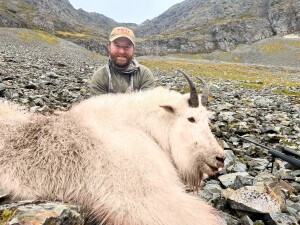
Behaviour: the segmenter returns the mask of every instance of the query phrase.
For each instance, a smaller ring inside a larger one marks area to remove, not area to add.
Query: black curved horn
[[[203,85],[201,99],[201,103],[203,106],[207,106],[208,99],[209,93],[209,87],[208,85],[202,78],[197,76],[197,78],[201,81]]]
[[[197,93],[196,88],[193,82],[188,75],[184,72],[180,70],[177,70],[181,73],[182,73],[187,80],[189,84],[190,90],[190,98],[189,103],[190,107],[191,107],[195,108],[199,106],[199,98]]]

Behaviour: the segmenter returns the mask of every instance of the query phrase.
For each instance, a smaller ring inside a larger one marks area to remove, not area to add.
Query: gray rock
[[[246,172],[247,168],[245,164],[242,162],[238,160],[236,160],[231,166],[227,167],[227,171],[230,172]]]
[[[1,206],[0,212],[2,212],[5,210],[7,217],[6,221],[5,221],[7,225],[20,225],[25,224],[48,225],[54,224],[61,225],[84,225],[84,218],[79,214],[80,210],[77,206],[59,203],[52,202],[40,203],[21,202],[17,205],[11,205]]]
[[[243,187],[234,191],[233,191],[227,196],[226,197],[228,200],[231,207],[231,208],[239,210],[247,211],[257,213],[282,212],[281,211],[280,204],[281,204],[274,196],[270,195],[264,186],[246,186],[248,187]]]
[[[286,180],[295,180],[296,177],[294,173],[292,172],[294,171],[288,170],[282,170],[281,173],[282,171],[281,178],[281,179]]]
[[[4,94],[3,93],[6,89],[6,88],[5,84],[1,83],[0,84],[0,95]]]
[[[249,163],[248,161],[248,165],[253,169],[258,171],[262,171],[266,169],[268,164],[269,164],[269,161],[267,159],[257,158],[253,158]]]
[[[231,188],[235,190],[245,186],[252,186],[253,184],[253,177],[249,175],[250,176],[237,176],[234,182],[231,186]]]
[[[229,187],[234,184],[234,182],[237,176],[248,176],[250,175],[246,172],[235,172],[237,173],[232,173],[219,176],[218,178],[221,182],[226,188]]]
[[[242,225],[253,225],[253,221],[248,217],[250,216],[245,216],[241,218]]]
[[[242,222],[238,219],[240,218],[238,218],[223,211],[218,211],[220,214],[221,218],[225,220],[225,223],[223,222],[224,225],[240,225],[241,223]]]
[[[277,181],[277,177],[274,175],[270,173],[266,172],[262,172],[260,173],[256,176],[254,177],[253,181],[253,185],[258,185],[256,184],[264,183],[268,185]]]
[[[295,217],[288,215],[284,213],[276,212],[271,212],[266,215],[266,220],[268,223],[269,224],[279,225],[286,224],[288,225],[289,224],[291,225],[296,224],[294,225],[298,224],[298,223]]]
[[[234,115],[233,117],[234,113],[232,112],[221,112],[218,117],[218,120],[221,121],[230,123],[234,121],[235,119]]]

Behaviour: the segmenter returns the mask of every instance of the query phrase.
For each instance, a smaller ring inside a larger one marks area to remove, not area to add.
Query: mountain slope
[[[267,38],[256,42],[252,44],[247,44],[239,45],[237,48],[230,52],[226,52],[218,50],[210,53],[192,54],[179,54],[169,55],[169,57],[199,60],[207,60],[215,62],[221,61],[223,62],[238,63],[250,65],[250,64],[270,66],[272,67],[293,68],[300,68],[299,61],[300,63],[300,35],[287,35],[282,37],[274,36],[276,37]]]
[[[145,38],[144,47],[144,51],[152,51],[154,54],[154,46],[157,45],[163,46],[160,55],[164,52],[180,52],[194,53],[203,52],[211,52],[217,49],[225,51],[232,51],[237,45],[245,43],[251,43],[276,35],[282,35],[300,31],[300,1],[296,0],[200,0],[186,0],[175,5],[159,16],[150,21],[139,26],[135,30],[137,35]]]
[[[4,0],[0,0],[0,26],[9,27],[20,27],[34,29],[41,29],[49,32],[63,38],[69,39],[86,47],[93,46],[95,51],[101,52],[106,47],[102,44],[106,42],[109,31],[114,27],[118,25],[118,23],[111,19],[101,14],[95,13],[88,13],[81,9],[77,10],[70,4],[68,0],[16,0],[10,1]]]
[[[72,6],[68,0],[16,0],[10,1],[4,0],[0,0],[0,14],[1,16],[0,25],[5,26],[17,27],[36,28],[42,28],[49,31],[61,30],[78,31],[85,31],[89,29],[94,29],[93,31],[99,31],[101,30],[106,31],[117,24],[115,21],[103,15],[96,13],[88,13],[81,9],[77,10]]]

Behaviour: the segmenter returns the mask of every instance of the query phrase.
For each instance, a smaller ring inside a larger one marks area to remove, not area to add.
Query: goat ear
[[[165,105],[160,105],[160,107],[161,107],[166,111],[169,113],[170,113],[174,114],[176,111],[175,107],[171,105],[167,104],[163,104]]]

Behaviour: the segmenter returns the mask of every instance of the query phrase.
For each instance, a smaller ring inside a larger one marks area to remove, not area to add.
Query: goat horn
[[[208,99],[209,93],[209,87],[208,85],[202,78],[197,76],[197,78],[201,81],[203,85],[201,99],[201,103],[203,106],[207,106]]]
[[[182,73],[187,80],[189,84],[190,90],[190,98],[189,103],[190,107],[191,107],[195,108],[199,106],[199,100],[195,85],[194,84],[193,82],[188,75],[184,72],[180,70],[177,70],[181,73]]]

